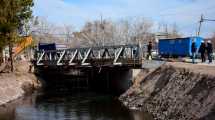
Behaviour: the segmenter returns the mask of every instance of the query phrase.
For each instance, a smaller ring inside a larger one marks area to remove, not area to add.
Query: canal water
[[[72,92],[59,92],[53,91],[55,92],[38,92],[30,96],[21,99],[9,104],[0,107],[0,120],[153,120],[150,116],[144,112],[132,111],[129,110],[121,104],[115,96],[108,94],[99,93],[93,92],[80,91]]]

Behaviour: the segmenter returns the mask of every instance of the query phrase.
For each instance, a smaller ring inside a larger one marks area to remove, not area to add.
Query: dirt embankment
[[[194,120],[198,119],[207,120],[215,120],[215,67],[206,66],[202,65],[193,65],[181,63],[168,63],[152,72],[147,74],[143,77],[139,77],[134,81],[138,81],[124,94],[119,99],[127,106],[132,109],[138,109],[145,110],[153,114],[154,118],[160,120]],[[139,76],[141,76],[141,72]]]
[[[27,62],[18,62],[20,63],[16,63],[15,68],[16,68],[14,73],[0,73],[0,105],[2,105],[14,100],[18,98],[23,96],[23,95],[31,93],[34,90],[40,87],[41,85],[40,83],[34,74],[30,73],[28,73],[29,63]]]

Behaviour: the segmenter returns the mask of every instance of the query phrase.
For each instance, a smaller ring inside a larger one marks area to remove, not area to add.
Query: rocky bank
[[[134,84],[127,92],[120,96],[120,100],[127,106],[131,109],[135,109],[144,110],[150,112],[156,120],[215,120],[215,66],[199,65],[194,65],[183,63],[166,63],[166,64],[152,71],[148,70],[143,70],[138,76],[135,80]]]
[[[0,73],[0,105],[2,105],[14,100],[32,92],[34,90],[40,87],[41,85],[36,76],[32,73],[30,73],[28,72],[29,64],[28,62],[19,62],[15,64],[15,72],[11,73],[6,71],[7,72],[4,72]]]

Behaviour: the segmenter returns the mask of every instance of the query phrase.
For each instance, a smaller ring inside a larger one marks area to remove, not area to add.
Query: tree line
[[[154,24],[152,20],[145,19],[144,17],[139,17],[126,19],[122,19],[118,21],[114,21],[107,19],[101,20],[87,21],[81,29],[77,30],[74,29],[74,26],[71,25],[57,26],[49,22],[44,18],[39,17],[35,17],[32,21],[30,25],[31,27],[32,35],[37,42],[49,43],[52,42],[63,43],[67,44],[71,47],[75,47],[96,46],[110,45],[125,44],[145,44],[149,42],[150,41],[154,41],[155,39],[156,34],[154,30],[153,30],[155,25]],[[176,37],[180,37],[181,35],[178,30],[176,24],[170,25],[165,24],[164,26],[160,25],[159,27],[161,34],[165,33],[165,37],[172,38]]]
[[[9,46],[10,59],[11,63],[11,71],[13,71],[13,64],[12,49],[15,42],[19,41],[20,36],[23,32],[23,28],[25,23],[32,17],[32,6],[34,5],[33,0],[0,0],[0,50],[1,54],[5,46]]]

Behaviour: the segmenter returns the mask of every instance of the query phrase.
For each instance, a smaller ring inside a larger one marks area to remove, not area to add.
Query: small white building
[[[10,56],[9,51],[9,46],[7,46],[3,49],[2,53],[3,57],[2,55],[3,59],[3,62],[6,62]]]

